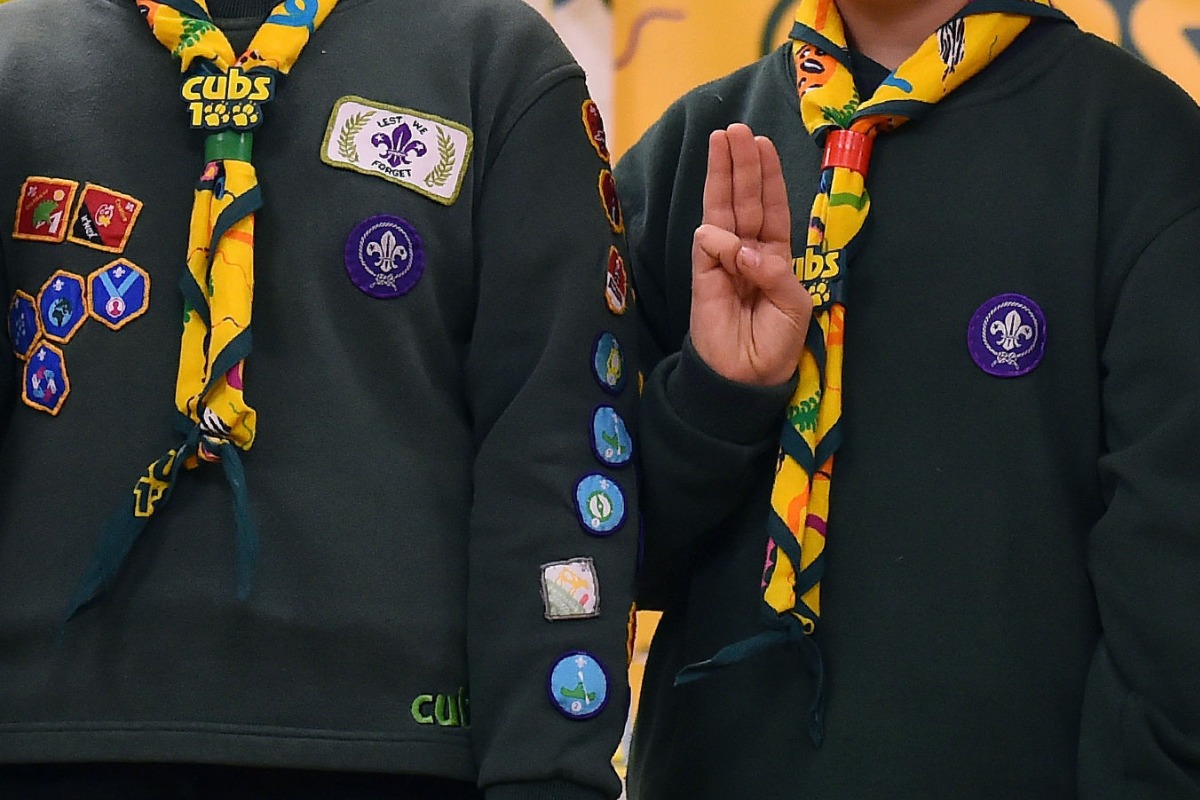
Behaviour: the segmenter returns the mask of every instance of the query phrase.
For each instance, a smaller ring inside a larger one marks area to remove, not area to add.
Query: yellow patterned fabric
[[[244,397],[243,368],[251,347],[251,314],[254,283],[254,212],[263,204],[251,158],[252,130],[263,121],[263,105],[273,99],[277,77],[290,71],[307,42],[337,4],[337,0],[285,0],[272,10],[240,59],[210,17],[205,0],[135,0],[155,37],[179,60],[184,76],[180,93],[192,128],[206,132],[206,162],[194,193],[185,272],[180,286],[184,297],[183,324],[175,397],[183,443],[150,465],[132,491],[132,501],[107,523],[95,559],[72,600],[69,617],[109,587],[145,524],[169,496],[182,467],[195,468],[200,461],[221,462],[233,492],[238,534],[238,594],[248,594],[258,549],[239,452],[251,449],[258,419]]]
[[[796,273],[814,298],[814,316],[799,367],[799,384],[790,403],[771,500],[773,514],[763,584],[763,598],[776,614],[795,618],[806,633],[812,633],[820,616],[820,589],[835,455],[841,440],[842,376],[847,268],[872,203],[865,185],[874,137],[917,118],[991,63],[1038,16],[1065,19],[1047,0],[974,0],[943,26],[883,81],[870,98],[860,99],[850,65],[846,33],[834,0],[801,0],[792,34],[801,117],[807,130],[825,150],[820,184],[809,218],[805,255],[796,259]]]

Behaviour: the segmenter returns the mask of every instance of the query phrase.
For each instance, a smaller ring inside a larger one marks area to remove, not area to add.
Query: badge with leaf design
[[[403,186],[444,205],[451,205],[457,200],[473,148],[473,135],[470,129],[458,123],[428,113],[376,102],[353,96],[345,96],[335,103],[321,148],[321,160],[331,166],[381,178]]]

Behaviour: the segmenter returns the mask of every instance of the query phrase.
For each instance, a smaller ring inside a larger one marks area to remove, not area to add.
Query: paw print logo
[[[212,129],[217,129],[228,125],[231,119],[229,105],[223,102],[205,104],[203,118],[205,127]]]
[[[830,302],[830,291],[828,283],[824,280],[807,284],[806,287],[813,299],[814,308],[819,308]]]
[[[249,102],[238,104],[234,104],[232,111],[232,116],[233,126],[239,130],[251,128],[257,126],[261,120],[257,104]]]

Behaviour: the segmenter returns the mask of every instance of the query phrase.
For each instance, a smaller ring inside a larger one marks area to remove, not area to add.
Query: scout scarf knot
[[[814,299],[814,313],[799,366],[799,383],[786,411],[772,496],[762,590],[770,631],[726,648],[712,659],[681,671],[681,681],[744,656],[766,645],[795,639],[777,632],[782,627],[813,634],[820,617],[820,592],[835,454],[841,442],[842,377],[847,271],[871,206],[866,180],[875,137],[924,116],[934,105],[988,66],[1036,17],[1070,21],[1047,0],[973,0],[922,44],[917,51],[886,78],[870,98],[861,99],[855,86],[845,28],[834,0],[801,0],[791,37],[802,123],[824,153],[818,188],[809,217],[804,255],[795,259],[797,275]],[[808,731],[815,745],[820,744],[823,671],[815,645],[817,688]]]
[[[251,312],[254,283],[254,214],[263,204],[252,159],[252,130],[263,122],[264,105],[273,98],[278,77],[289,72],[315,29],[328,17],[338,0],[285,0],[274,8],[256,33],[246,53],[237,59],[227,38],[212,21],[205,0],[135,0],[156,39],[180,60],[183,77],[181,93],[191,128],[206,132],[204,168],[195,187],[185,271],[182,277],[183,325],[175,397],[181,444],[150,465],[134,487],[130,501],[106,523],[95,557],[70,603],[68,620],[112,585],[121,566],[150,518],[166,502],[183,468],[193,469],[203,462],[220,462],[233,494],[237,533],[239,598],[249,595],[259,542],[252,520],[240,453],[252,447],[257,426],[256,413],[244,399],[243,367],[251,348]]]

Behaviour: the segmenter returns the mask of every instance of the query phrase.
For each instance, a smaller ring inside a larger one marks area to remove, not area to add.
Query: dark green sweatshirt
[[[182,315],[180,287],[193,187],[204,168],[203,138],[188,130],[178,63],[152,36],[132,0],[16,0],[0,9],[0,276],[7,313],[0,368],[0,762],[169,761],[427,774],[480,783],[489,798],[614,798],[620,786],[609,762],[625,726],[627,633],[636,545],[637,489],[629,459],[636,325],[617,291],[605,297],[610,265],[624,244],[603,189],[608,165],[588,105],[583,73],[538,14],[516,0],[342,0],[281,84],[253,144],[265,205],[257,217],[253,349],[244,371],[247,400],[259,413],[258,441],[242,459],[262,549],[250,599],[236,599],[233,498],[219,464],[186,473],[133,550],[111,594],[61,629],[67,602],[92,558],[101,529],[151,463],[179,444],[173,399]],[[359,133],[334,108],[344,100],[370,119]],[[382,217],[393,239],[362,231],[361,223]],[[421,154],[397,131],[424,128]],[[405,275],[390,292],[381,259]],[[246,24],[232,23],[231,33],[246,43]],[[615,340],[626,360],[608,358]]]
[[[1038,24],[985,71],[917,121],[877,140],[867,183],[873,201],[861,249],[848,266],[842,447],[836,456],[817,642],[824,656],[826,713],[824,746],[809,743],[808,711],[817,683],[801,650],[780,647],[681,687],[672,685],[678,670],[763,630],[761,583],[766,553],[768,496],[789,387],[760,391],[719,380],[687,344],[691,237],[699,223],[708,133],[738,120],[774,140],[782,155],[799,253],[822,155],[802,127],[788,48],[684,97],[626,155],[617,174],[626,203],[649,369],[641,416],[646,542],[642,603],[665,610],[649,658],[634,740],[630,795],[638,800],[821,800],[1002,798],[1144,800],[1200,797],[1200,268],[1200,111],[1180,89],[1119,50],[1066,24]],[[1005,324],[1011,309],[1020,348],[977,361],[982,321]],[[990,374],[1034,342],[1041,342],[1005,377]],[[1044,317],[1012,307],[993,315],[1007,294]]]

